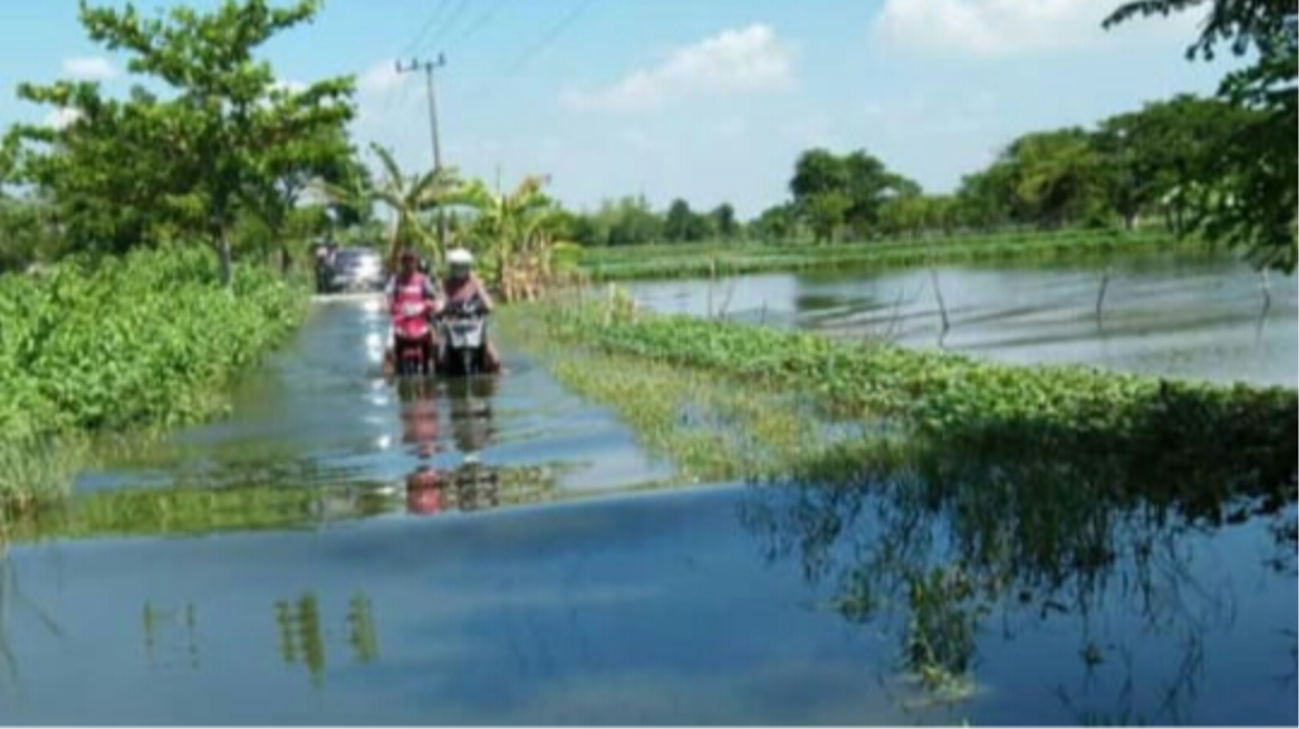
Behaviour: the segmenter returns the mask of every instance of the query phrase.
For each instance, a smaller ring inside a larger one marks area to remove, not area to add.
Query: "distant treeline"
[[[766,210],[750,221],[739,221],[728,202],[706,211],[694,210],[685,199],[674,200],[665,211],[654,210],[642,196],[606,202],[594,212],[567,212],[566,238],[589,247],[714,240],[780,241],[793,239],[836,240],[990,231],[1009,228],[1058,229],[1068,227],[1101,228],[1156,224],[1178,233],[1184,229],[1190,200],[1213,187],[1215,158],[1259,120],[1260,112],[1239,108],[1218,99],[1179,95],[1169,100],[1148,103],[1140,110],[1105,118],[1093,129],[1072,127],[1026,134],[1013,140],[986,169],[965,176],[954,194],[926,194],[918,183],[893,170],[865,149],[839,154],[819,147],[800,154],[788,186],[791,198]]]

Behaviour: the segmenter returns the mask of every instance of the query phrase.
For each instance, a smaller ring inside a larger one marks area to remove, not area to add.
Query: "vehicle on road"
[[[435,368],[433,332],[430,320],[432,309],[426,301],[402,303],[395,305],[392,316],[397,374],[403,376],[418,374],[427,376]]]
[[[337,251],[334,255],[330,271],[328,288],[331,293],[343,292],[374,291],[382,291],[386,280],[381,256],[373,249],[362,247],[347,247]]]
[[[452,305],[439,316],[439,343],[443,348],[439,372],[451,376],[471,377],[485,371],[485,342],[486,314],[478,298],[474,297],[460,305]]]

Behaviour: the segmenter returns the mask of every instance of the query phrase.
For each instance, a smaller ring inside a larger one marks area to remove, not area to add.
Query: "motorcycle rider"
[[[471,253],[463,248],[454,248],[446,254],[447,274],[442,286],[444,298],[442,310],[449,310],[465,304],[477,298],[484,313],[490,313],[494,305],[486,287],[472,271],[474,260]],[[484,354],[484,371],[493,374],[501,372],[501,363],[497,352],[485,333],[483,342]]]
[[[400,258],[400,271],[391,277],[385,287],[385,297],[390,312],[399,304],[421,301],[432,301],[432,312],[435,316],[443,307],[443,303],[434,280],[418,270],[419,258],[412,249],[403,249]],[[395,356],[396,334],[390,319],[387,341],[384,357],[384,373],[389,376],[395,367]],[[429,340],[430,354],[436,351],[434,336],[430,328]]]

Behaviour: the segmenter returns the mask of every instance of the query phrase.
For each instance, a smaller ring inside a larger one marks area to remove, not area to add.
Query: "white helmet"
[[[471,267],[474,261],[471,253],[467,250],[463,248],[456,248],[451,250],[447,253],[446,260],[448,266],[457,267]]]

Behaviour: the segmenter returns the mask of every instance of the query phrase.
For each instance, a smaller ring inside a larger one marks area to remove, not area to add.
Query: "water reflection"
[[[406,513],[418,515],[432,515],[447,511],[473,512],[540,498],[555,489],[553,476],[541,467],[503,467],[483,462],[482,454],[492,445],[497,436],[494,401],[499,392],[500,380],[496,377],[469,378],[408,378],[397,382],[396,387],[401,404],[402,442],[409,446],[418,463],[404,479]],[[459,460],[455,465],[444,465],[435,459],[440,453]],[[445,429],[441,414],[443,408],[446,412]],[[503,494],[503,484],[510,493]]]
[[[199,670],[199,658],[196,611],[192,602],[185,603],[183,607],[175,609],[159,608],[147,600],[141,611],[141,625],[143,634],[146,663],[151,670],[172,668],[177,657],[191,671]]]
[[[1293,630],[1296,479],[1293,462],[1270,464],[1255,453],[1227,463],[1158,459],[1158,471],[1130,453],[993,453],[985,449],[960,449],[954,443],[898,445],[875,443],[849,446],[806,468],[798,478],[754,487],[740,510],[742,524],[760,537],[767,560],[799,559],[805,581],[833,589],[828,606],[851,622],[876,624],[897,638],[897,663],[906,678],[928,689],[929,700],[952,701],[977,697],[980,685],[1005,676],[1050,675],[1056,695],[1083,721],[1190,722],[1210,647],[1249,657],[1254,670],[1213,677],[1217,681],[1266,682],[1293,671],[1294,640],[1248,644],[1235,636],[1239,613],[1274,622],[1273,631]],[[1034,664],[1069,652],[1078,657],[1076,666]],[[1254,689],[1264,702],[1276,703],[1276,688]],[[1016,638],[1032,634],[1036,649],[1016,648]]]
[[[305,591],[292,600],[277,600],[274,605],[274,615],[278,636],[281,661],[287,666],[302,665],[306,669],[311,685],[317,688],[323,687],[327,664],[326,638],[333,633],[322,627],[321,609],[316,594],[310,591]],[[379,655],[377,637],[370,600],[364,592],[358,592],[349,600],[343,623],[352,664],[365,665],[374,663]]]

